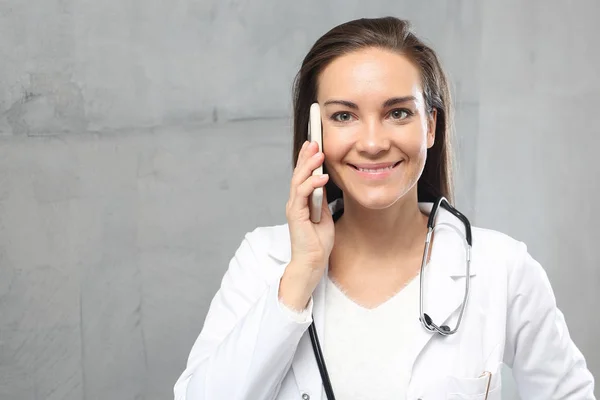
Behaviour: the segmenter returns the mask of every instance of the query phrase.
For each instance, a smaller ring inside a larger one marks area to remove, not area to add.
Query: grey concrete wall
[[[192,128],[129,132],[125,135],[95,134],[62,135],[58,137],[14,138],[0,142],[1,193],[0,198],[0,316],[0,399],[167,399],[177,376],[182,370],[193,338],[199,333],[208,304],[223,273],[231,252],[238,246],[244,232],[259,224],[280,222],[285,203],[285,182],[289,173],[287,119],[263,122],[235,123],[203,131]],[[228,151],[214,151],[227,145]]]
[[[596,217],[591,200],[600,193],[593,149],[598,147],[598,115],[593,112],[600,104],[599,55],[594,38],[600,37],[600,29],[594,22],[600,11],[597,1],[581,1],[564,8],[561,1],[382,1],[375,3],[313,0],[296,4],[272,1],[103,1],[67,0],[16,2],[0,1],[0,316],[0,399],[168,399],[229,260],[245,233],[257,226],[283,222],[291,165],[290,87],[296,69],[312,42],[333,25],[360,16],[396,15],[413,20],[416,30],[437,48],[453,82],[457,108],[457,203],[477,225],[503,230],[524,241],[547,269],[575,340],[583,350],[595,375],[600,377],[600,349],[595,335],[599,322],[589,314],[600,304]],[[505,373],[505,399],[516,399],[511,379]]]
[[[571,335],[584,354],[596,379],[600,379],[600,320],[596,317],[600,303],[600,235],[598,229],[600,222],[595,200],[600,194],[600,166],[597,161],[600,147],[600,49],[594,42],[600,37],[600,2],[587,0],[566,5],[560,2],[510,0],[501,2],[489,1],[483,9],[479,123],[477,139],[475,194],[476,204],[474,218],[478,224],[503,231],[527,243],[530,251],[545,267],[555,291],[558,305],[565,314]],[[600,397],[600,385],[596,385],[596,396]]]

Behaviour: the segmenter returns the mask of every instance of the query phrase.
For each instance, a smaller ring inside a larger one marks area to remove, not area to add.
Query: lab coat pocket
[[[499,366],[495,371],[483,373],[480,377],[474,378],[468,378],[448,377],[448,387],[447,385],[448,400],[501,400],[501,369]]]

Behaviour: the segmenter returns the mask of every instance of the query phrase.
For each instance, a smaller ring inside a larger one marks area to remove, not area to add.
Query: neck
[[[344,213],[336,225],[336,243],[338,236],[346,254],[351,253],[354,259],[372,261],[381,265],[385,265],[385,261],[404,259],[420,254],[422,251],[427,230],[427,217],[419,210],[416,188],[408,193],[391,206],[385,209],[379,210],[368,209],[349,199],[344,199]]]

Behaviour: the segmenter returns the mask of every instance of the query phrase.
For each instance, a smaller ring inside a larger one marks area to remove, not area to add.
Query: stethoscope
[[[428,228],[420,271],[420,303],[419,307],[420,317],[420,322],[426,330],[433,333],[437,333],[443,336],[448,336],[456,333],[461,323],[468,299],[470,287],[470,270],[472,239],[471,225],[468,219],[451,205],[444,197],[440,197],[433,205],[428,218],[427,228]],[[463,238],[466,250],[466,274],[464,295],[456,325],[453,329],[446,325],[439,326],[433,322],[432,318],[428,314],[423,311],[424,295],[424,269],[428,262],[431,245],[432,236],[436,228],[443,226],[449,226],[458,232],[461,238],[463,233],[456,226],[446,223],[441,223],[434,225],[436,215],[440,205],[459,219],[465,225],[465,236]],[[328,400],[335,400],[335,397],[325,363],[324,358],[313,320],[309,328],[309,334],[326,395]]]

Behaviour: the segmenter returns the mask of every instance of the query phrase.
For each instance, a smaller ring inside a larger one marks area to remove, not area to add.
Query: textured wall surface
[[[118,135],[63,135],[59,137],[20,138],[0,143],[0,168],[2,175],[0,246],[1,261],[0,312],[2,319],[0,349],[0,399],[167,399],[178,373],[182,370],[192,340],[199,332],[207,307],[231,254],[240,241],[244,232],[259,224],[280,222],[286,199],[285,183],[290,173],[286,119],[267,122],[235,123],[205,131],[173,129]],[[227,144],[228,152],[214,151]]]
[[[0,316],[0,399],[168,399],[231,256],[245,233],[257,226],[283,222],[291,169],[290,89],[296,69],[312,42],[335,24],[358,17],[393,15],[411,19],[417,31],[437,49],[453,83],[457,112],[457,204],[476,225],[498,229],[526,242],[547,271],[572,333],[596,377],[600,376],[600,348],[597,337],[600,321],[590,316],[600,304],[600,254],[597,249],[599,216],[591,210],[600,191],[595,151],[599,147],[600,53],[598,49],[600,4],[593,0],[573,2],[566,9],[559,0],[535,1],[340,1],[291,3],[272,1],[133,0],[93,2],[88,0],[0,1]],[[504,399],[517,399],[512,380],[506,370]]]
[[[600,166],[597,161],[600,137],[600,49],[594,42],[600,37],[600,27],[596,22],[600,14],[600,1],[580,1],[563,8],[560,2],[523,2],[512,0],[503,2],[489,2],[483,10],[479,123],[477,138],[475,194],[475,219],[478,224],[503,231],[525,242],[531,253],[545,268],[555,291],[558,306],[564,312],[571,335],[587,359],[589,367],[597,380],[600,376],[600,344],[597,333],[600,329],[600,320],[590,316],[597,314],[600,306],[600,235],[598,228],[600,221],[595,199],[600,195]],[[596,384],[596,396],[600,398],[600,386]]]

